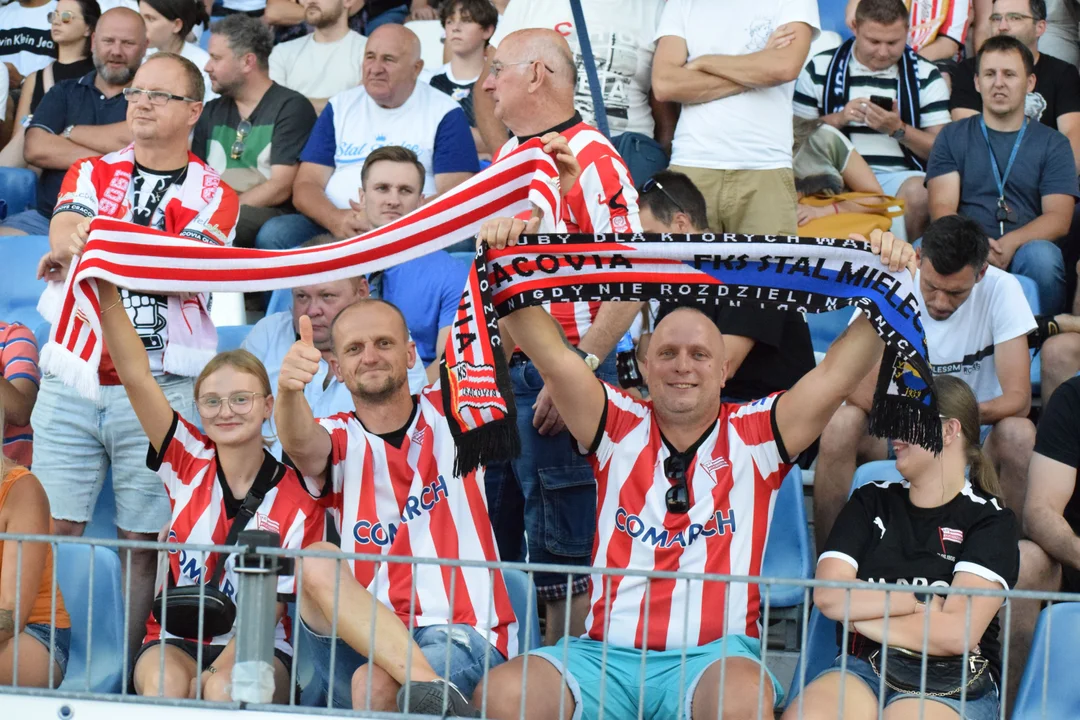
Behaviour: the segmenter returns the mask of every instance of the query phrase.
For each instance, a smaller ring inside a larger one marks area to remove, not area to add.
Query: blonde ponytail
[[[978,403],[970,387],[961,379],[948,375],[934,377],[934,391],[941,417],[959,420],[961,425],[965,448],[965,454],[971,482],[984,492],[997,498],[1002,498],[1002,492],[996,471],[992,463],[983,451],[980,442],[980,424]]]

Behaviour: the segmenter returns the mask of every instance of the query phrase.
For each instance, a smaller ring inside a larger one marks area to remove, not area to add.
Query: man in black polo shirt
[[[42,99],[26,132],[24,156],[27,163],[44,169],[38,185],[37,208],[13,215],[0,226],[0,235],[49,235],[49,223],[61,184],[68,168],[80,159],[103,155],[123,148],[133,140],[126,123],[127,105],[122,92],[131,82],[142,61],[147,45],[145,24],[139,14],[119,6],[101,15],[92,38],[92,53],[95,70],[78,80],[67,80],[56,84]]]
[[[1074,65],[1038,51],[1038,41],[1046,29],[1046,0],[994,0],[992,8],[990,28],[992,36],[1005,35],[1018,39],[1031,51],[1035,61],[1036,84],[1033,92],[1027,94],[1026,115],[1064,134],[1069,140],[1078,172],[1080,172],[1080,74]],[[950,105],[952,120],[956,121],[982,113],[983,101],[974,84],[975,60],[973,56],[963,62],[953,74]]]
[[[723,392],[724,398],[732,401],[757,399],[792,387],[805,373],[814,368],[815,362],[810,334],[806,321],[799,313],[749,307],[701,307],[702,311],[712,318],[723,334],[729,368]],[[642,225],[646,232],[698,233],[707,232],[706,203],[701,192],[685,174],[663,170],[644,184],[638,200]],[[675,305],[661,305],[660,316],[673,309]]]

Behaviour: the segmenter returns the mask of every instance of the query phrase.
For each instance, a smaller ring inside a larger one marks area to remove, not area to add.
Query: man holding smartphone
[[[936,67],[905,45],[910,17],[903,0],[861,0],[855,13],[855,37],[837,48],[814,56],[799,75],[794,96],[794,115],[805,118],[819,118],[843,132],[872,168],[886,194],[905,200],[904,223],[894,222],[894,232],[905,231],[910,240],[920,237],[929,219],[927,191],[924,186],[925,164],[938,131],[949,122],[949,89]]]

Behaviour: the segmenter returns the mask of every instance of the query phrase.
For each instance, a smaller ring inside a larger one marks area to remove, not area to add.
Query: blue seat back
[[[1013,720],[1034,720],[1038,718],[1080,718],[1080,684],[1076,680],[1077,667],[1080,663],[1080,602],[1058,603],[1044,609],[1040,615],[1023,676],[1020,683],[1012,716]],[[1043,690],[1044,680],[1047,686],[1045,708],[1043,704]]]
[[[291,289],[284,288],[272,291],[265,314],[269,315],[285,311],[291,310],[293,303],[292,293]]]
[[[795,465],[785,478],[777,495],[760,574],[766,577],[810,579],[813,575],[813,558],[812,541],[805,511],[801,469]],[[803,597],[803,588],[798,586],[779,586],[770,588],[769,601],[771,607],[793,607],[801,604]],[[765,602],[765,589],[761,588],[761,601]]]
[[[902,480],[902,476],[896,468],[896,463],[892,460],[867,462],[857,468],[849,492],[849,496],[856,489],[864,485],[875,482]]]
[[[77,692],[118,693],[121,689],[123,658],[126,651],[123,638],[124,630],[120,556],[108,548],[71,544],[59,544],[56,554],[57,575],[65,605],[71,618],[72,636],[68,669],[61,686],[62,690]],[[94,585],[89,585],[92,571]]]
[[[854,311],[850,308],[823,313],[807,314],[806,318],[809,326],[814,352],[826,352],[831,344],[847,327]]]
[[[50,249],[47,236],[0,236],[0,256],[3,262],[3,283],[0,292],[0,320],[8,322],[19,322],[27,326],[38,336],[42,335],[47,322],[37,311],[36,306],[46,284],[36,278],[38,262]],[[4,194],[0,188],[0,198]]]
[[[520,654],[541,646],[541,640],[537,607],[538,602],[535,587],[527,574],[519,570],[508,569],[503,571],[503,575],[512,606],[518,621],[518,648]],[[531,595],[531,613],[528,612],[530,605],[529,595]]]
[[[820,27],[821,31],[832,31],[838,33],[845,40],[851,37],[852,33],[845,23],[847,0],[818,0]]]
[[[6,216],[8,217],[35,207],[38,178],[34,172],[28,169],[1,167],[0,172],[0,198],[6,206]]]
[[[805,684],[809,684],[817,675],[829,667],[834,661],[839,653],[839,646],[836,639],[836,623],[822,615],[815,607],[810,614],[806,631],[806,643],[801,652],[787,697],[786,703],[788,707],[796,704],[796,698],[801,692]],[[799,682],[802,675],[804,682]]]
[[[217,327],[218,339],[218,352],[223,352],[239,348],[254,326],[252,325],[240,325],[238,326],[227,326]]]

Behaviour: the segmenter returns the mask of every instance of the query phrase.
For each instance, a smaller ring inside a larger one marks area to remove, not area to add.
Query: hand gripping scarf
[[[779,236],[565,235],[529,235],[520,245],[497,252],[479,249],[462,297],[441,370],[445,411],[457,445],[456,471],[462,472],[517,455],[514,401],[498,333],[498,316],[523,306],[558,301],[651,299],[740,304],[820,312],[853,305],[865,312],[887,344],[871,419],[871,432],[941,450],[941,428],[929,382],[930,374],[914,284],[906,270],[890,274],[864,242]],[[88,397],[97,392],[96,371],[101,352],[97,277],[140,292],[261,291],[340,280],[383,269],[447,246],[476,230],[485,218],[522,212],[534,204],[543,209],[545,221],[559,224],[558,173],[535,139],[452,191],[385,226],[359,237],[320,247],[279,251],[201,246],[138,226],[101,218],[94,220],[84,254],[71,265],[62,309],[42,358],[42,365]]]

